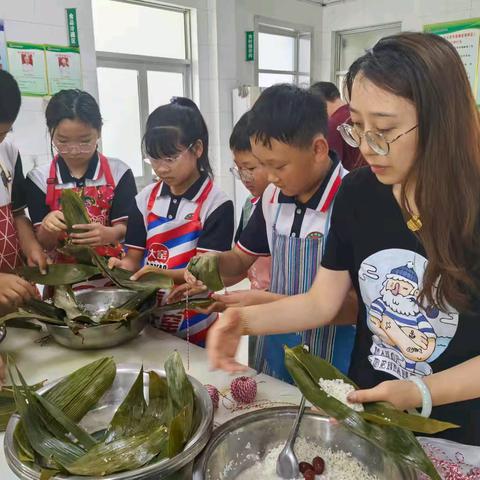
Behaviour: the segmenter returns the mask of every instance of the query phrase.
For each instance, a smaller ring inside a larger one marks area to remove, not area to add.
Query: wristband
[[[422,397],[422,410],[420,415],[424,417],[429,417],[432,411],[432,400],[431,393],[428,387],[425,383],[420,377],[416,376],[411,376],[406,380],[413,382],[417,386],[421,393]]]

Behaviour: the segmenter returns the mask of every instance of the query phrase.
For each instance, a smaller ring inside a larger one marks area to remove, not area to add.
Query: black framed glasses
[[[415,125],[408,130],[398,135],[394,138],[390,140],[386,139],[382,133],[369,130],[370,131],[361,132],[352,125],[345,123],[338,126],[337,129],[346,143],[351,146],[356,148],[360,147],[363,136],[372,150],[379,155],[386,156],[390,151],[390,145],[403,136],[409,133],[419,126]]]

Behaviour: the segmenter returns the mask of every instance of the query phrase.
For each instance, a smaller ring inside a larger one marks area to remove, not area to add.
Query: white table
[[[148,326],[139,337],[122,346],[106,350],[77,351],[64,348],[51,341],[43,347],[38,342],[46,333],[10,328],[6,338],[0,345],[0,352],[12,354],[19,368],[30,385],[46,379],[50,381],[63,376],[96,359],[112,355],[117,363],[137,364],[139,368],[142,363],[145,369],[157,368],[163,369],[164,361],[173,350],[178,350],[182,357],[185,366],[187,369],[187,343],[180,339]],[[297,388],[268,376],[261,374],[254,377],[258,383],[257,403],[259,407],[268,405],[272,402],[298,405],[300,401],[300,394]],[[210,370],[208,365],[206,350],[190,344],[190,365],[188,373],[203,383],[215,385],[221,392],[228,390],[232,377],[223,372]],[[232,417],[245,412],[240,410],[232,411],[233,404],[224,399],[215,415],[215,425],[221,424]],[[13,480],[17,478],[10,470],[6,462],[3,448],[0,449],[0,480]],[[250,376],[256,375],[252,369],[245,373]],[[3,447],[4,434],[2,432],[0,439]]]

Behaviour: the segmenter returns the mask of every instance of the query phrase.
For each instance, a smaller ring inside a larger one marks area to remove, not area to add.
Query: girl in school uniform
[[[7,72],[0,69],[0,286],[0,316],[16,310],[23,302],[38,294],[35,287],[23,279],[13,274],[14,270],[25,262],[32,266],[38,265],[42,271],[46,271],[47,265],[46,256],[35,237],[30,220],[25,215],[24,210],[26,206],[24,192],[24,179],[21,158],[18,150],[15,146],[7,137],[19,112],[21,103],[21,96],[17,81]],[[0,357],[0,377],[3,377],[3,364]]]
[[[124,239],[128,214],[136,194],[136,187],[132,171],[123,161],[113,158],[108,158],[97,150],[101,133],[102,119],[97,102],[89,93],[78,90],[62,90],[51,98],[46,110],[46,122],[51,137],[52,149],[57,152],[50,163],[36,168],[28,173],[26,181],[27,202],[31,218],[36,228],[37,237],[45,249],[51,252],[57,262],[69,262],[74,260],[54,251],[66,238],[66,226],[60,203],[61,192],[65,189],[72,189],[81,195],[92,222],[91,224],[74,226],[86,232],[70,234],[72,244],[93,246],[99,254],[108,257],[120,256],[123,250],[119,243]]]
[[[110,266],[119,266],[134,271],[145,265],[142,271],[132,277],[136,279],[151,269],[163,268],[177,283],[183,283],[184,270],[190,259],[198,253],[227,250],[231,248],[234,227],[233,204],[213,182],[213,176],[208,157],[208,129],[196,104],[188,98],[174,97],[171,102],[156,109],[148,118],[143,144],[146,154],[159,181],[148,186],[137,195],[135,204],[129,216],[125,245],[129,249],[124,259],[111,259]],[[216,314],[205,315],[192,311],[176,311],[154,319],[154,325],[183,338],[189,337],[190,341],[199,345],[204,345],[207,330],[216,318]]]
[[[272,303],[239,309],[228,309],[210,333],[208,343],[213,367],[234,371],[241,369],[233,358],[241,334],[281,333],[331,324],[352,284],[358,296],[357,328],[349,376],[361,389],[349,394],[349,402],[356,403],[387,401],[402,410],[421,407],[422,415],[460,425],[437,435],[450,440],[480,447],[480,201],[480,116],[462,60],[452,44],[438,35],[405,32],[382,40],[352,64],[345,79],[352,115],[352,124],[343,124],[340,130],[345,141],[359,148],[369,165],[351,172],[343,181],[333,207],[331,226],[321,267],[309,293]]]

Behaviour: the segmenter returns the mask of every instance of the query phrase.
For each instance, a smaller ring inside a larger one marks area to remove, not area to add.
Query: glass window
[[[277,83],[292,83],[297,85],[310,86],[310,66],[312,32],[306,27],[299,28],[289,24],[276,25],[266,19],[267,23],[259,23],[255,25],[258,32],[258,49],[257,82],[258,86],[265,88]]]
[[[148,102],[150,113],[159,106],[169,103],[172,97],[177,96],[184,96],[184,87],[183,74],[174,72],[148,71],[147,74]]]
[[[266,73],[259,73],[258,80],[259,84],[257,85],[260,87],[266,88],[275,84],[282,83],[294,83],[294,76],[288,74]]]
[[[264,33],[260,32],[258,37],[259,53],[259,69],[264,70],[271,70],[294,71],[295,44],[296,42],[294,37]]]
[[[106,155],[120,159],[129,165],[135,176],[143,176],[143,165],[140,147],[141,139],[138,82],[138,72],[134,70],[99,67],[97,70],[99,97],[104,125],[102,129],[102,150]],[[119,102],[119,92],[122,96]]]
[[[182,59],[186,57],[184,12],[152,7],[109,0],[93,0],[92,4],[96,49],[98,51]]]
[[[367,50],[375,45],[378,40],[385,36],[391,35],[401,32],[401,27],[399,23],[393,25],[389,25],[374,27],[367,29],[361,29],[339,32],[336,33],[336,48],[335,71],[335,81],[340,91],[343,93],[342,88],[344,78],[351,64]]]

